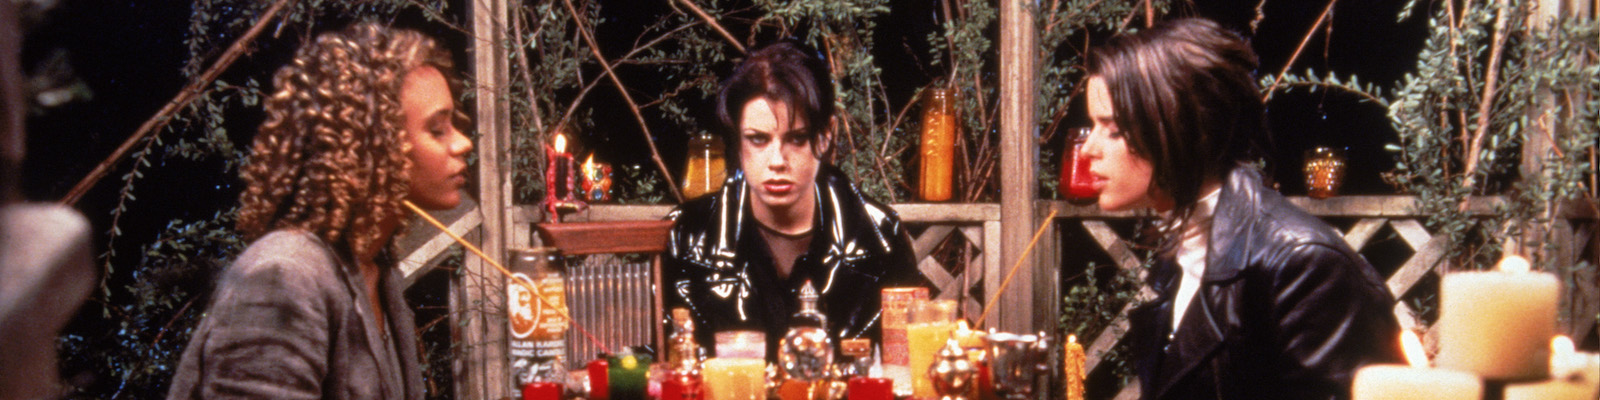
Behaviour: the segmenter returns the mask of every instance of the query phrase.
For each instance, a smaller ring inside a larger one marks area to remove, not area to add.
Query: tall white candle
[[[1450,273],[1441,282],[1441,316],[1438,323],[1440,348],[1436,362],[1439,367],[1471,372],[1487,379],[1512,381],[1542,379],[1548,376],[1550,353],[1548,345],[1555,334],[1559,283],[1552,273],[1527,272],[1527,260],[1511,255],[1501,262],[1501,271]]]

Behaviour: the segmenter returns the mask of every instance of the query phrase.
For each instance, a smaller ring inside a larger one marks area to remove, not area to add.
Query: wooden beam
[[[1034,205],[1038,162],[1037,123],[1035,116],[1037,91],[1037,36],[1031,0],[1001,0],[1000,5],[1000,100],[1000,167],[1001,209],[1001,224],[1002,268],[1020,265],[1022,269],[1016,274],[1017,284],[1000,298],[1001,304],[987,307],[999,307],[996,326],[1005,331],[1026,332],[1054,327],[1057,311],[1054,305],[1056,281],[1048,278],[1056,268],[1035,262],[1036,257],[1025,254],[1036,224]],[[1035,298],[1042,299],[1042,306],[1034,307]]]
[[[403,276],[404,285],[409,288],[420,276],[425,275],[433,264],[428,263],[456,243],[446,233],[438,232],[427,241],[404,257],[398,264]],[[448,228],[451,232],[464,237],[481,226],[482,218],[480,211],[473,209],[450,224]]]
[[[510,204],[509,163],[503,158],[504,146],[509,143],[509,109],[506,100],[509,95],[509,76],[507,60],[503,51],[506,41],[507,3],[500,0],[473,0],[468,5],[471,20],[473,67],[477,131],[480,135],[477,142],[480,212],[482,231],[480,247],[489,257],[505,260],[506,212]],[[468,257],[463,264],[466,273],[459,275],[452,284],[451,307],[458,352],[452,366],[455,378],[455,396],[461,398],[489,399],[508,398],[512,393],[508,368],[506,328],[501,317],[488,315],[489,304],[504,304],[505,280],[486,263],[475,257]]]

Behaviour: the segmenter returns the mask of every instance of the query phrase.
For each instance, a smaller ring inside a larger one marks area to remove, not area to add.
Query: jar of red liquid
[[[1084,204],[1091,203],[1096,200],[1098,194],[1094,187],[1094,178],[1090,171],[1090,160],[1082,154],[1084,146],[1092,130],[1091,128],[1077,128],[1070,136],[1063,155],[1060,175],[1059,190],[1063,198],[1077,204]]]

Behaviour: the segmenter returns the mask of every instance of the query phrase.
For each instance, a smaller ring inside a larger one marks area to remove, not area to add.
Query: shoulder
[[[239,292],[265,292],[254,294],[266,295],[275,293],[279,295],[316,293],[333,289],[338,279],[339,260],[337,254],[319,238],[308,232],[297,230],[282,230],[269,233],[253,242],[228,268],[219,284],[219,296]]]

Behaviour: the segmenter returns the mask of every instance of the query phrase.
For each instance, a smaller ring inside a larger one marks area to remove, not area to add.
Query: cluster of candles
[[[1419,339],[1411,331],[1403,332],[1401,341],[1410,366],[1381,365],[1365,367],[1357,372],[1353,385],[1353,399],[1470,399],[1485,398],[1563,400],[1593,400],[1600,392],[1600,355],[1576,352],[1570,339],[1555,334],[1559,283],[1553,274],[1532,272],[1526,259],[1512,255],[1501,261],[1497,271],[1451,273],[1445,276],[1441,284],[1441,314],[1437,325],[1439,350],[1432,369]]]

